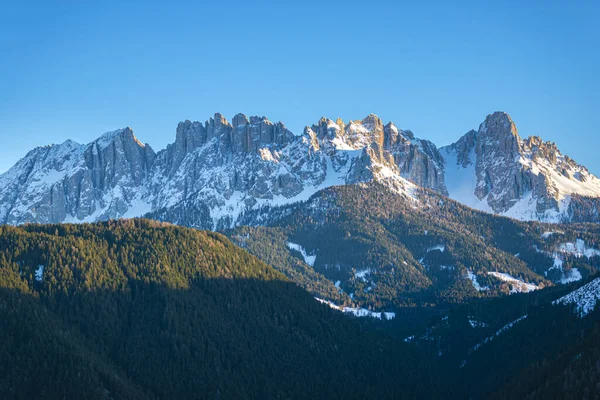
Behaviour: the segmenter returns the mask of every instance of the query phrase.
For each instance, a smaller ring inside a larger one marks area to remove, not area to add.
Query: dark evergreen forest
[[[524,248],[534,243],[544,245],[538,235],[548,227],[495,218],[476,220],[477,232],[491,235],[485,240],[498,244],[487,252],[471,252],[459,236],[399,214],[355,219],[353,225],[340,225],[339,233],[321,222],[321,232],[310,225],[310,220],[290,213],[287,220],[271,228],[242,228],[227,233],[266,263],[234,244],[225,236],[148,220],[127,220],[81,225],[0,226],[0,393],[3,398],[35,399],[92,398],[104,399],[189,398],[292,398],[453,398],[494,399],[598,398],[600,389],[600,309],[581,319],[568,306],[552,306],[552,301],[597,278],[594,260],[585,261],[589,268],[583,281],[567,285],[549,284],[536,292],[507,295],[500,290],[484,294],[437,281],[424,269],[412,276],[392,275],[425,288],[410,295],[400,291],[387,293],[395,283],[384,284],[373,304],[393,307],[397,317],[390,321],[353,318],[314,300],[314,295],[323,293],[335,302],[353,304],[346,292],[335,289],[326,271],[310,267],[284,245],[290,239],[312,248],[346,240],[353,244],[334,254],[351,260],[371,254],[375,263],[383,255],[396,265],[401,256],[414,259],[417,250],[444,239],[454,260],[500,256],[502,249]],[[563,236],[574,235],[592,241],[596,231],[586,226],[564,229]],[[510,270],[541,284],[544,280],[525,263]],[[420,244],[414,236],[428,227],[427,244]],[[520,320],[501,334],[495,333],[514,320]],[[455,298],[446,292],[448,287],[455,287]],[[512,234],[522,239],[514,244],[509,239]],[[508,232],[507,238],[494,232]]]

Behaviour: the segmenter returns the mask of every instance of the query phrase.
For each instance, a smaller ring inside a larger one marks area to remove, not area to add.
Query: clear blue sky
[[[236,113],[265,115],[274,121],[281,120],[297,134],[320,117],[359,119],[372,112],[440,145],[451,143],[471,128],[476,128],[488,113],[501,109],[512,115],[523,137],[535,134],[556,142],[562,151],[600,175],[600,133],[597,122],[600,115],[600,1],[407,1],[306,1],[286,2],[214,1],[208,6],[197,2],[89,2],[33,1],[1,2],[0,13],[0,173],[6,170],[34,146],[61,142],[69,138],[86,143],[106,131],[130,125],[138,137],[158,150],[174,140],[176,124],[185,119],[204,121],[218,111],[230,119]]]

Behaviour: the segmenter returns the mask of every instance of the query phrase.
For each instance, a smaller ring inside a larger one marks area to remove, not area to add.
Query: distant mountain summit
[[[58,145],[39,147],[31,151],[6,173],[0,176],[0,221],[9,224],[19,224],[29,222],[49,223],[54,222],[73,222],[94,221],[125,216],[134,216],[137,204],[141,202],[142,193],[138,190],[147,180],[155,155],[151,147],[138,141],[130,127],[106,133],[87,145],[82,145],[70,140]]]
[[[306,200],[317,191],[332,186],[378,181],[399,195],[418,201],[418,188],[430,189],[475,208],[524,220],[563,221],[599,221],[600,180],[558,150],[555,145],[534,137],[524,140],[519,137],[515,124],[506,113],[496,112],[486,118],[477,131],[471,131],[452,145],[439,149],[431,142],[416,138],[411,131],[402,130],[372,114],[361,120],[345,121],[322,118],[315,124],[306,127],[302,135],[296,136],[280,122],[274,123],[263,117],[238,114],[230,122],[218,112],[205,123],[186,121],[177,125],[175,142],[157,153],[147,144],[140,142],[129,128],[108,132],[86,146],[72,141],[34,149],[0,178],[0,222],[9,224],[71,222],[90,222],[116,218],[152,215],[186,225],[209,229],[219,229],[236,225],[244,212]]]
[[[585,168],[560,152],[554,143],[546,142],[535,136],[524,140],[520,138],[515,124],[508,114],[499,111],[488,116],[480,126],[478,131],[470,131],[455,143],[441,149],[445,162],[446,182],[450,197],[471,207],[485,211],[504,215],[523,220],[538,220],[550,222],[589,221],[599,222],[598,210],[600,193],[600,181]]]

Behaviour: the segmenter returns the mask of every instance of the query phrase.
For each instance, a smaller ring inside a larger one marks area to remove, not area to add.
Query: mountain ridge
[[[415,137],[411,131],[397,128],[393,122],[385,123],[373,113],[361,120],[337,121],[323,117],[315,124],[306,127],[301,135],[295,135],[281,122],[273,123],[265,117],[236,114],[230,122],[219,112],[205,122],[185,120],[178,124],[174,142],[158,152],[140,141],[129,127],[107,132],[85,146],[72,141],[33,149],[12,168],[0,176],[0,222],[16,225],[28,222],[91,222],[115,218],[134,217],[175,207],[183,202],[192,203],[205,214],[203,228],[219,230],[235,225],[241,213],[245,210],[303,201],[319,190],[332,186],[372,181],[387,182],[390,189],[410,199],[416,187],[431,189],[474,208],[519,219],[553,222],[600,222],[600,181],[585,168],[560,152],[555,144],[542,141],[538,136],[522,140],[509,114],[497,112],[489,115],[477,130],[470,131],[453,144],[439,148],[432,142]]]
[[[545,142],[538,136],[532,136],[526,139],[521,138],[514,122],[507,113],[497,112],[488,116],[480,126],[478,131],[470,131],[455,143],[440,149],[446,161],[446,172],[450,174],[454,184],[450,191],[451,198],[477,209],[524,220],[538,220],[548,222],[598,222],[598,217],[591,217],[586,221],[578,217],[584,208],[571,206],[571,199],[576,198],[590,198],[597,213],[598,198],[600,194],[600,180],[592,174],[587,169],[561,153],[555,143]]]

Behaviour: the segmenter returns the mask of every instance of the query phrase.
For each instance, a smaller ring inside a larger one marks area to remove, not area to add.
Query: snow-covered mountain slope
[[[373,180],[385,182],[399,194],[411,195],[415,185],[403,178],[391,155],[383,146],[384,135],[382,121],[372,115],[359,122],[351,122],[345,126],[323,118],[318,124],[306,128],[302,136],[295,136],[281,123],[274,124],[264,117],[247,117],[242,114],[235,115],[232,124],[218,114],[204,125],[187,121],[179,125],[176,142],[158,155],[147,190],[153,196],[152,203],[154,210],[180,209],[184,222],[191,207],[203,209],[206,217],[193,226],[215,229],[233,226],[244,211],[269,206],[277,206],[306,200],[317,191],[328,187]]]
[[[105,133],[93,142],[83,145],[68,140],[62,144],[35,148],[6,173],[0,176],[0,223],[19,224],[29,222],[49,223],[54,222],[89,222],[119,217],[139,215],[149,210],[148,206],[143,203],[143,187],[155,155],[150,147],[139,142],[130,128],[126,128]]]
[[[392,191],[413,200],[418,187],[430,189],[477,209],[526,220],[561,221],[600,221],[600,180],[559,152],[554,144],[544,143],[538,138],[520,139],[514,124],[506,113],[494,113],[487,118],[477,132],[471,131],[456,143],[440,150],[431,142],[415,138],[412,132],[399,129],[392,123],[385,124],[375,115],[346,123],[322,118],[299,136],[293,134],[281,122],[273,123],[265,117],[248,117],[239,113],[229,122],[219,113],[204,123],[185,121],[178,125],[174,143],[157,153],[137,139],[130,128],[108,132],[86,146],[71,142],[34,149],[6,173],[0,176],[0,223],[17,224],[29,222],[89,222],[114,218],[150,215],[195,227],[218,229],[235,225],[242,214],[252,210],[304,201],[318,191],[332,186],[374,181],[383,182]]]
[[[12,224],[31,222],[85,222],[124,217],[142,216],[149,212],[181,212],[181,224],[213,229],[234,225],[241,212],[266,206],[274,206],[306,200],[317,191],[332,186],[375,180],[383,182],[397,193],[411,197],[416,187],[408,178],[421,185],[445,192],[443,184],[442,159],[434,146],[398,129],[391,123],[385,126],[377,116],[371,115],[360,121],[350,121],[347,125],[323,118],[300,136],[295,136],[281,123],[272,123],[265,117],[247,117],[242,114],[235,115],[231,124],[219,113],[205,123],[185,121],[178,125],[175,142],[157,154],[137,139],[129,128],[106,133],[86,146],[72,142],[35,149],[9,171],[0,177],[0,222]],[[190,210],[192,210],[197,224],[191,222]]]
[[[581,318],[591,313],[595,308],[597,303],[600,299],[600,278],[597,278],[592,281],[563,297],[553,302],[553,304],[574,305],[576,311]]]
[[[600,198],[600,181],[585,168],[560,152],[554,143],[544,142],[538,137],[531,137],[524,140],[520,138],[515,124],[507,113],[497,112],[488,116],[480,126],[478,131],[470,131],[455,143],[439,149],[445,161],[446,186],[450,197],[462,203],[474,208],[523,220],[537,220],[551,222],[586,221],[599,221]]]

